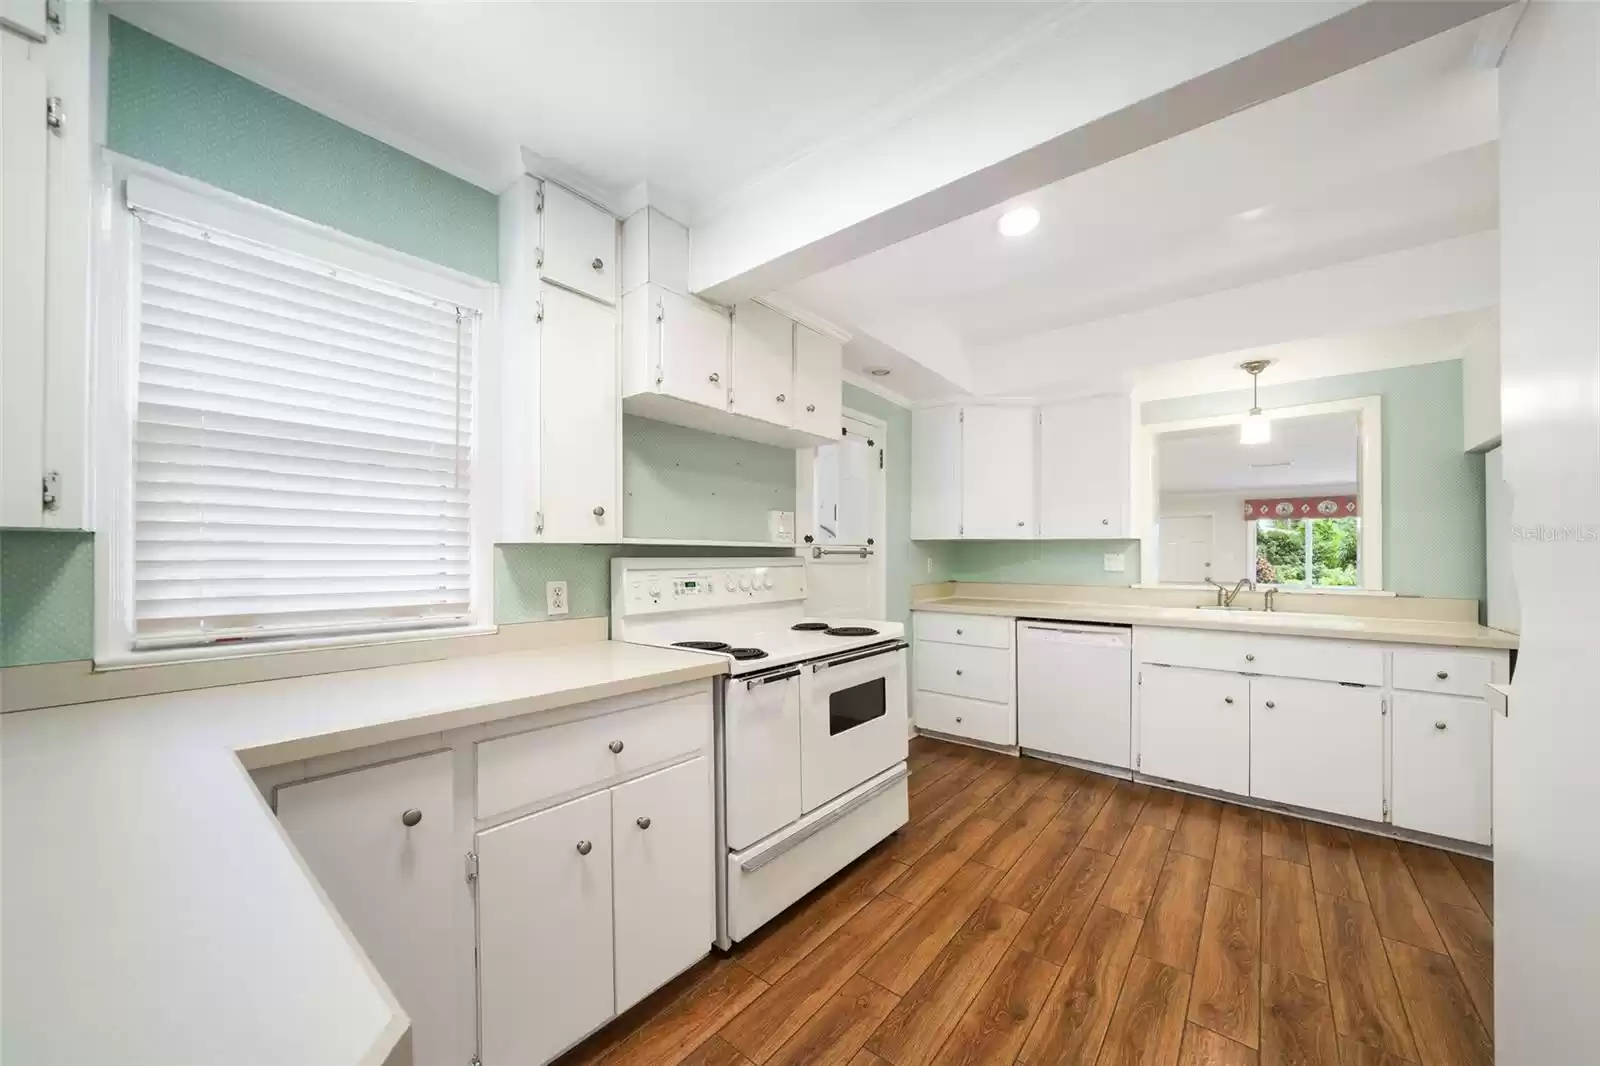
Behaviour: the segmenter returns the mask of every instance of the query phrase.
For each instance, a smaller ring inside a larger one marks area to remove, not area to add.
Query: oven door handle
[[[745,681],[747,691],[759,686],[800,677],[802,672],[798,669],[792,670],[751,679]]]
[[[892,775],[833,811],[741,861],[740,868],[744,873],[752,873],[783,855],[816,834],[846,817],[892,788],[909,775],[909,769],[902,763]]]
[[[863,652],[830,659],[812,664],[811,671],[815,673],[832,666],[838,666],[882,655],[905,650],[908,646],[904,641],[868,650]]]

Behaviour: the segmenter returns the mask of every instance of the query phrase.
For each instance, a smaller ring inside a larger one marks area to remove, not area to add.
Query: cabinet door
[[[657,297],[660,315],[658,361],[662,393],[721,410],[726,408],[726,390],[729,371],[730,320],[723,310],[695,298],[652,287]]]
[[[792,394],[793,424],[797,428],[819,435],[837,439],[840,435],[841,417],[842,345],[831,337],[797,323],[794,327],[794,385]]]
[[[610,304],[616,301],[618,268],[616,219],[610,214],[559,185],[546,181],[543,185],[542,237],[543,261],[540,273],[544,279]]]
[[[1052,539],[1123,538],[1129,536],[1131,415],[1128,397],[1114,395],[1095,397],[1041,408],[1039,448],[1040,536]]]
[[[1035,437],[1036,415],[1031,407],[965,407],[962,434],[961,525],[965,539],[1010,539],[1034,537],[1036,531],[1035,508]]]
[[[420,1066],[458,1064],[470,1056],[470,1047],[458,1039],[456,1008],[460,998],[457,931],[453,921],[462,890],[460,851],[453,845],[452,759],[447,751],[280,788],[276,803],[279,820],[325,893],[412,1020],[413,1060]],[[409,827],[410,811],[420,820]]]
[[[46,264],[48,141],[50,136],[44,120],[47,95],[46,45],[32,44],[14,33],[0,30],[0,461],[0,527],[37,527],[43,523],[41,480],[44,474],[46,339]]]
[[[1491,713],[1485,700],[1429,694],[1398,692],[1393,695],[1392,820],[1395,826],[1488,845],[1491,841],[1492,800],[1491,781]]]
[[[736,413],[764,421],[787,426],[793,424],[794,358],[794,325],[792,320],[754,301],[737,305],[732,318],[732,376],[729,409]]]
[[[36,41],[43,42],[47,40],[47,7],[46,0],[0,0],[0,28],[8,27]]]
[[[1251,748],[1250,795],[1261,799],[1376,821],[1383,816],[1383,691],[1373,687],[1353,687],[1330,682],[1260,677],[1251,680],[1250,744]]]
[[[614,542],[620,536],[619,497],[620,411],[616,315],[610,307],[547,284],[541,292],[544,314],[540,330],[540,364],[541,372],[540,509],[544,515],[544,541],[587,543]]]
[[[918,539],[954,539],[960,535],[962,474],[962,425],[958,406],[914,409],[912,413],[912,471],[911,536]]]
[[[1137,769],[1143,774],[1240,795],[1249,794],[1250,753],[1249,680],[1241,675],[1146,665],[1140,669]]]
[[[612,910],[611,801],[609,791],[603,791],[477,834],[480,1039],[484,1063],[544,1063],[610,1018],[614,1012]]]
[[[713,817],[708,763],[700,757],[612,789],[612,831],[615,860],[615,921],[616,1009],[621,1012],[708,953],[715,935],[712,827]]]

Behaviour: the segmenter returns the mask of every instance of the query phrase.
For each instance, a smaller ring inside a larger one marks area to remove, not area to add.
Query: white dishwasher
[[[1132,670],[1131,627],[1124,626],[1018,620],[1017,627],[1017,723],[1020,748],[1121,769],[1131,768],[1131,698]]]

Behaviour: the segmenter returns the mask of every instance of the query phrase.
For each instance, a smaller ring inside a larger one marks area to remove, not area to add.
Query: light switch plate
[[[563,581],[548,581],[546,585],[547,616],[567,615],[569,608],[567,583]]]
[[[1105,553],[1103,559],[1104,572],[1114,572],[1119,573],[1125,571],[1125,556],[1121,553]]]
[[[775,543],[792,544],[795,540],[795,511],[769,510],[768,515],[769,540]]]

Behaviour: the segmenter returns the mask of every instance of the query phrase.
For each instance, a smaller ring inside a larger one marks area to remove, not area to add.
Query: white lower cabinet
[[[1376,821],[1383,818],[1383,694],[1382,689],[1285,678],[1251,678],[1250,687],[1250,761],[1249,794],[1255,798]]]
[[[1249,794],[1251,754],[1249,680],[1241,675],[1163,666],[1144,666],[1140,685],[1138,770],[1143,774],[1199,787],[1243,795]]]
[[[1402,828],[1484,844],[1490,843],[1492,811],[1491,769],[1492,713],[1486,700],[1399,691],[1393,695],[1393,750],[1392,821]]]
[[[413,1061],[419,1066],[459,1066],[471,1049],[456,1025],[457,936],[470,936],[470,929],[457,929],[453,920],[462,888],[460,854],[453,840],[452,753],[443,751],[280,787],[275,795],[278,818],[298,852],[413,1022]]]
[[[705,955],[714,936],[714,911],[712,817],[707,760],[701,757],[611,789],[614,905],[615,1010],[620,1013]]]
[[[612,820],[610,791],[602,791],[479,833],[476,842],[479,869],[478,890],[479,1011],[484,1064],[543,1063],[605,1022],[614,1013]]]

